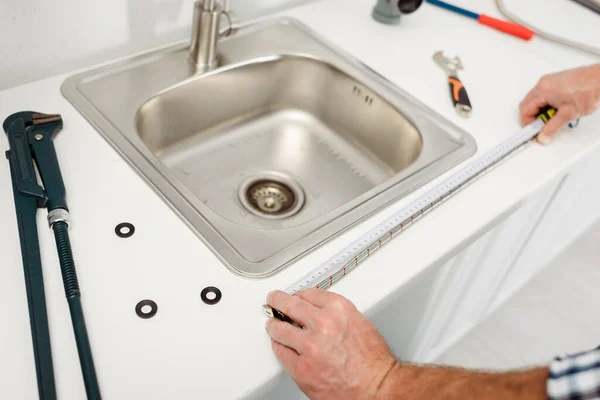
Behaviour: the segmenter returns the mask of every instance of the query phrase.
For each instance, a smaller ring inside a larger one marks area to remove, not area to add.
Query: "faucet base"
[[[208,0],[204,1],[200,0],[195,3],[193,26],[189,60],[197,68],[198,72],[205,72],[214,68],[218,65],[217,52],[217,43],[219,36],[219,27],[221,16],[223,10],[221,6],[213,1]]]

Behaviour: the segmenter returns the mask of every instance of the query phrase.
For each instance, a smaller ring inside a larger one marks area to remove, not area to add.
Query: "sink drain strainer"
[[[251,178],[243,183],[239,191],[239,198],[243,205],[253,214],[268,218],[286,218],[298,212],[304,203],[304,195],[300,186],[289,178],[279,175],[271,175],[269,174]]]

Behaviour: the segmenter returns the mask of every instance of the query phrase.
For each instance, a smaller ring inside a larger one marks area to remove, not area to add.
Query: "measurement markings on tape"
[[[556,110],[552,108],[546,108],[537,119],[498,145],[489,150],[457,171],[430,190],[359,238],[330,259],[307,274],[285,290],[289,294],[294,295],[302,290],[314,287],[324,289],[328,289],[343,278],[379,249],[417,221],[450,198],[460,190],[497,165],[536,136],[541,130],[547,121],[555,114]],[[289,317],[265,304],[262,309],[267,316],[289,321]]]

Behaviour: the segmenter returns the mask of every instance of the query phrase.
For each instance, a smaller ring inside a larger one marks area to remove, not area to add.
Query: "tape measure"
[[[285,290],[289,294],[294,295],[302,290],[309,288],[314,288],[328,289],[343,278],[383,246],[390,241],[425,215],[448,199],[468,184],[472,182],[508,156],[534,138],[542,129],[547,121],[555,115],[556,109],[547,107],[541,110],[536,120],[529,124],[500,144],[491,149],[456,172],[432,189],[355,241],[327,261],[307,274]],[[263,305],[263,311],[268,317],[275,318],[288,322],[293,322],[287,315],[267,305]]]

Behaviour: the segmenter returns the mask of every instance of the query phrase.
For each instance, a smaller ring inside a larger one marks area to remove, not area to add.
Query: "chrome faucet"
[[[206,72],[217,67],[218,63],[217,44],[219,37],[230,33],[231,29],[231,18],[229,14],[229,0],[223,0],[223,5],[221,5],[215,0],[196,0],[194,7],[193,24],[189,60],[196,68],[197,72]],[[223,32],[220,31],[220,21],[222,15],[226,16],[230,25],[228,29]]]

